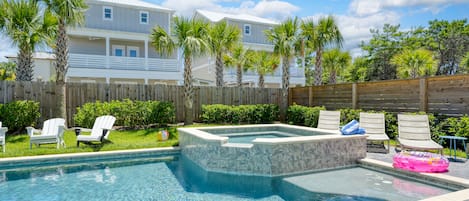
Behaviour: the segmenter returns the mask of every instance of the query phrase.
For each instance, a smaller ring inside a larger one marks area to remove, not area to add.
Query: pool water
[[[282,132],[274,131],[268,131],[266,132],[245,132],[239,133],[223,134],[219,136],[223,136],[228,137],[228,143],[239,143],[250,144],[254,140],[257,138],[276,138],[295,137],[299,135]]]
[[[397,177],[363,168],[356,168],[342,169],[311,174],[275,178],[244,175],[237,175],[208,172],[201,169],[191,161],[179,155],[173,155],[164,157],[133,159],[117,161],[99,162],[31,168],[0,170],[0,200],[7,201],[33,200],[38,201],[45,200],[49,201],[68,200],[86,201],[99,200],[114,200],[199,201],[205,200],[222,201],[226,200],[235,201],[266,201],[327,200],[416,200],[450,192],[450,190],[407,180]]]

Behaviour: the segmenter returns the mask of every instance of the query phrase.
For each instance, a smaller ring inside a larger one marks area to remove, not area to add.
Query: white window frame
[[[125,46],[121,45],[112,45],[112,56],[116,56],[115,54],[115,50],[118,49],[122,49],[122,57],[125,57],[126,55],[126,50]]]
[[[133,46],[127,46],[127,57],[131,57],[130,55],[130,51],[133,50],[137,51],[136,52],[136,57],[134,58],[136,58],[140,57],[139,52],[139,47]]]
[[[140,25],[141,24],[149,24],[149,17],[150,19],[149,15],[149,12],[147,11],[140,11],[139,18]],[[146,20],[147,20],[146,22],[142,22],[142,18],[143,20],[142,15],[143,14],[145,13],[147,15]]]
[[[250,36],[252,32],[252,28],[251,24],[244,24],[243,27],[243,34],[246,35]],[[246,33],[246,27],[249,27],[249,33]]]
[[[103,11],[102,9],[103,13],[103,20],[107,20],[112,21],[113,19],[113,8],[109,6],[103,6]],[[110,18],[106,18],[106,9],[110,9]]]

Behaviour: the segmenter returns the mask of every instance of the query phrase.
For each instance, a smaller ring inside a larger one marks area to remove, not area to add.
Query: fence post
[[[313,106],[313,100],[314,102],[313,95],[313,87],[311,86],[309,86],[309,91],[308,96],[309,100],[308,102],[308,106],[311,107]]]
[[[428,110],[428,85],[427,78],[421,78],[419,84],[419,89],[420,87],[419,93],[420,111],[427,112]]]
[[[353,109],[357,109],[358,107],[358,103],[357,88],[357,83],[353,83],[352,86],[352,107]]]

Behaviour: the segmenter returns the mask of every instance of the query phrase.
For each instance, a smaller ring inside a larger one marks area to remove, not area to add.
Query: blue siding
[[[266,36],[265,34],[265,30],[269,30],[270,28],[274,26],[275,25],[269,25],[250,22],[230,20],[228,23],[237,26],[241,31],[241,33],[242,41],[247,43],[266,44],[272,44],[272,43],[268,41]],[[251,34],[249,35],[245,35],[244,32],[244,25],[248,23],[251,27]]]
[[[90,4],[85,16],[85,28],[104,29],[109,30],[129,32],[146,33],[150,33],[152,28],[158,25],[164,27],[168,31],[169,23],[169,16],[171,15],[166,12],[160,12],[149,10],[145,10],[136,8],[118,7],[114,5]],[[112,21],[103,19],[103,6],[107,6],[112,7]],[[140,11],[145,11],[149,12],[149,24],[140,24]]]

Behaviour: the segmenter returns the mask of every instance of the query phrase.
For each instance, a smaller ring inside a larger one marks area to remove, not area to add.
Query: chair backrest
[[[321,110],[319,116],[318,124],[317,128],[331,130],[339,130],[340,122],[340,111],[325,111]]]
[[[411,140],[431,140],[431,134],[428,117],[427,115],[410,115],[398,114],[398,126],[399,138]]]
[[[108,129],[108,130],[112,129],[114,123],[116,119],[114,116],[107,115],[105,116],[101,116],[97,118],[96,119],[93,126],[91,133],[92,136],[102,136],[103,132],[103,129]],[[107,139],[110,132],[109,131],[105,134],[104,139]]]
[[[55,119],[51,119],[47,120],[44,122],[42,130],[41,135],[47,136],[51,135],[52,136],[57,136],[59,133],[59,126],[64,126],[65,124],[65,120],[61,118],[53,118]]]
[[[366,133],[371,135],[376,134],[385,134],[385,117],[383,113],[372,113],[360,112],[359,122],[360,126],[361,127],[365,129]]]

